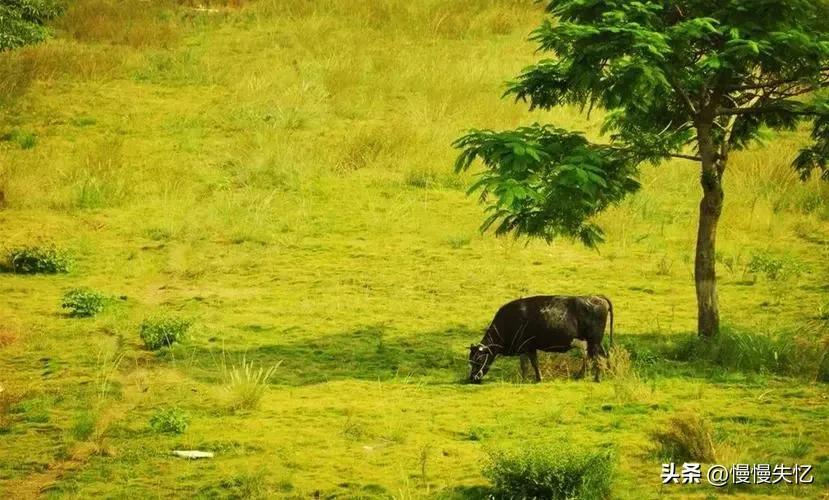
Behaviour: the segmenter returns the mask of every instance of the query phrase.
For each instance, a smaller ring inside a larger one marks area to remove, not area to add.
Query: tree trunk
[[[703,191],[703,197],[700,203],[700,209],[695,260],[695,281],[698,309],[698,334],[702,337],[713,337],[719,333],[719,313],[716,286],[716,232],[722,209],[724,196],[721,179],[725,164],[718,161],[711,134],[710,126],[700,125],[698,129],[699,152],[702,159],[701,183]]]

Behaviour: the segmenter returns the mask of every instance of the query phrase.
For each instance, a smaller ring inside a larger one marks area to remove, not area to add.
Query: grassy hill
[[[476,498],[487,491],[481,471],[489,450],[564,442],[587,449],[610,444],[619,458],[612,489],[618,498],[705,497],[722,492],[707,485],[660,487],[660,463],[649,432],[675,415],[693,411],[712,421],[720,463],[809,463],[815,465],[816,486],[732,488],[732,496],[818,497],[829,486],[829,391],[826,387],[829,303],[829,189],[815,180],[801,184],[789,166],[803,136],[786,134],[732,158],[720,235],[720,299],[730,347],[700,355],[693,343],[696,311],[692,274],[698,196],[697,166],[679,161],[644,170],[642,191],[600,217],[609,239],[596,253],[574,244],[501,240],[478,232],[482,209],[464,192],[472,177],[453,175],[451,142],[469,127],[502,129],[538,120],[598,134],[599,124],[572,111],[529,114],[524,106],[499,99],[505,82],[536,57],[525,35],[543,19],[543,6],[524,0],[399,0],[213,2],[207,7],[163,0],[76,0],[54,25],[54,40],[0,55],[0,248],[54,245],[71,253],[75,266],[65,275],[0,274],[0,497],[206,497]],[[545,360],[549,375],[542,385],[520,383],[517,359],[500,359],[482,386],[463,385],[466,353],[500,305],[516,297],[541,294],[607,293],[615,302],[617,341],[633,356],[633,373],[597,384],[561,374],[570,358]],[[155,353],[145,349],[138,332],[142,320],[163,315],[192,320],[190,340]],[[257,408],[232,409],[242,389],[230,383],[245,363],[256,371],[278,365]],[[87,319],[69,317],[59,306],[66,291],[84,286],[114,297],[103,313]],[[149,423],[159,411],[177,407],[190,421],[182,434],[156,432]],[[169,455],[174,448],[214,451],[214,459],[190,462]]]

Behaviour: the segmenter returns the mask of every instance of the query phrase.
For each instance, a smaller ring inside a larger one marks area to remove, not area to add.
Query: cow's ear
[[[475,344],[470,344],[470,349],[474,349],[475,348]]]

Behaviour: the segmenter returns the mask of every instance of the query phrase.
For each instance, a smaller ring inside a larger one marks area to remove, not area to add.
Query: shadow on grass
[[[441,491],[434,497],[440,500],[477,500],[493,498],[491,489],[485,486],[479,486],[460,486]]]
[[[281,362],[274,380],[280,384],[299,386],[339,380],[408,380],[428,384],[456,384],[464,382],[467,376],[466,347],[480,337],[480,328],[462,325],[415,335],[395,331],[386,325],[376,324],[333,335],[297,338],[289,331],[283,332],[283,342],[247,348],[223,348],[217,343],[198,346],[184,345],[159,354],[159,360],[183,362],[192,370],[193,376],[209,382],[221,382],[225,367],[241,364],[242,358],[258,367],[268,367]],[[765,383],[768,376],[794,376],[794,368],[817,363],[820,376],[816,379],[824,381],[827,358],[806,359],[806,353],[789,345],[783,336],[766,338],[763,334],[743,334],[725,330],[716,342],[701,340],[691,333],[669,334],[648,333],[616,337],[616,343],[627,349],[639,374],[646,378],[692,378],[705,379],[715,383]],[[517,381],[518,358],[506,358],[496,362],[484,383]]]
[[[160,359],[177,360],[193,367],[196,377],[216,383],[222,375],[222,367],[240,363],[243,358],[257,366],[267,367],[282,362],[274,379],[285,385],[306,385],[338,380],[352,379],[365,380],[415,379],[419,382],[424,382],[457,383],[466,377],[466,347],[472,338],[480,335],[480,329],[460,326],[441,331],[423,333],[417,336],[406,336],[391,331],[384,325],[370,325],[351,331],[315,338],[288,339],[281,343],[243,349],[214,346],[181,346],[160,355]]]

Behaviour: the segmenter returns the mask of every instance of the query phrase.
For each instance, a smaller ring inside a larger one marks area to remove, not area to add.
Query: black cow
[[[607,356],[602,344],[608,313],[610,317],[610,342],[613,343],[613,305],[607,297],[598,296],[537,296],[519,299],[506,304],[499,309],[480,343],[471,345],[469,357],[470,370],[469,381],[479,384],[497,356],[526,355],[532,364],[537,381],[541,381],[541,374],[538,366],[537,351],[554,352],[565,352],[571,349],[575,340],[587,341],[587,354],[595,366],[595,380],[599,381],[598,355]]]

